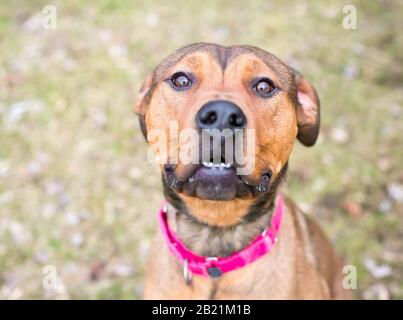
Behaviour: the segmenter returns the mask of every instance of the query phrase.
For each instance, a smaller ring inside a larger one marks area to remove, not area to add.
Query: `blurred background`
[[[77,1],[2,1],[0,5],[0,299],[60,298],[79,299],[137,299],[142,297],[142,280],[151,237],[156,228],[156,212],[163,198],[158,170],[146,161],[147,148],[132,110],[139,86],[155,65],[173,51],[192,42],[206,41],[224,44],[250,44],[268,50],[304,74],[316,87],[322,102],[322,122],[320,138],[314,148],[305,148],[297,143],[291,158],[288,178],[282,189],[306,212],[318,220],[346,262],[357,268],[357,289],[353,291],[359,299],[403,299],[403,35],[403,1],[396,1],[231,1]],[[357,15],[357,29],[343,29],[343,7],[347,4],[354,5]],[[46,25],[47,4],[56,9],[57,25]]]

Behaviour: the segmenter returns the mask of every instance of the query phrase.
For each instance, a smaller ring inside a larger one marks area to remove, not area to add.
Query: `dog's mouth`
[[[235,167],[230,163],[221,162],[221,163],[205,162],[195,170],[193,175],[189,179],[183,192],[188,195],[192,195],[202,199],[217,200],[229,200],[235,198],[237,194],[237,187],[241,181],[237,175]]]
[[[237,198],[245,199],[259,195],[269,190],[271,177],[271,171],[266,171],[261,175],[261,179],[256,183],[252,183],[247,176],[237,174],[237,165],[233,163],[227,162],[222,158],[220,163],[211,161],[196,165],[192,165],[184,180],[179,180],[175,173],[175,168],[170,165],[165,165],[165,177],[168,185],[176,191],[182,193],[187,196],[195,197],[206,200],[227,201]]]

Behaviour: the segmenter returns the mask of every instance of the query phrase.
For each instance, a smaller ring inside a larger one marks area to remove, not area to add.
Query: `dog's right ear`
[[[147,130],[145,122],[145,116],[147,107],[151,99],[152,90],[152,82],[153,78],[151,74],[143,83],[141,87],[137,96],[136,101],[134,105],[134,111],[138,116],[141,130],[144,137],[147,141]]]
[[[138,115],[145,115],[146,108],[148,103],[151,97],[152,77],[150,74],[141,86],[134,105],[134,112]]]

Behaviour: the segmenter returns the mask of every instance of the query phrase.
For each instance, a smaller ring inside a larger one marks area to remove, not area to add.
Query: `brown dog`
[[[254,161],[253,171],[243,176],[235,174],[236,160],[211,158],[210,166],[191,163],[174,163],[170,157],[161,166],[165,195],[168,202],[168,222],[170,227],[187,248],[200,256],[213,257],[227,257],[249,245],[267,225],[273,212],[276,195],[286,172],[288,160],[296,137],[303,145],[310,146],[315,143],[319,130],[319,101],[314,88],[303,76],[283,63],[276,57],[260,49],[250,46],[235,46],[227,47],[200,42],[183,48],[163,60],[146,81],[141,90],[134,110],[139,116],[142,132],[151,144],[150,132],[157,129],[168,134],[170,122],[176,121],[179,130],[193,129],[199,132],[203,129],[254,129],[256,150],[253,159],[247,157],[247,161]],[[321,299],[344,298],[348,296],[342,286],[342,267],[331,246],[315,222],[300,212],[290,200],[286,199],[278,241],[271,251],[252,263],[218,277],[193,276],[192,281],[186,282],[183,275],[183,266],[169,251],[160,231],[155,237],[146,274],[145,299]],[[169,147],[179,152],[180,144],[168,139]],[[157,156],[161,156],[161,149],[155,148]],[[204,150],[201,145],[197,146],[202,154]],[[213,165],[225,167],[220,171]]]

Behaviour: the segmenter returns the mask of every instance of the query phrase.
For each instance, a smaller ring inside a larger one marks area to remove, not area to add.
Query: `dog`
[[[195,163],[173,162],[170,153],[160,165],[166,203],[158,214],[161,230],[157,232],[151,246],[149,262],[145,272],[144,299],[348,299],[350,294],[343,288],[342,263],[319,227],[310,217],[303,214],[290,199],[282,195],[279,189],[287,170],[288,160],[296,139],[305,146],[314,146],[318,136],[320,123],[320,103],[315,88],[301,74],[271,54],[256,47],[245,45],[227,47],[209,43],[196,43],[180,49],[162,61],[141,87],[134,109],[139,118],[141,131],[148,142],[152,144],[151,132],[160,132],[154,137],[168,134],[170,123],[176,122],[179,130],[191,129],[199,133],[213,130],[234,132],[248,129],[254,132],[254,155],[246,158],[245,163],[253,163],[253,168],[246,174],[237,174],[239,165],[234,159],[221,156],[216,160],[208,150],[207,161]],[[198,141],[192,146],[205,157],[204,148],[221,149],[224,139],[215,144],[210,141],[204,145]],[[167,138],[170,148],[177,152],[183,144]],[[162,152],[157,146],[154,150],[158,158]]]

